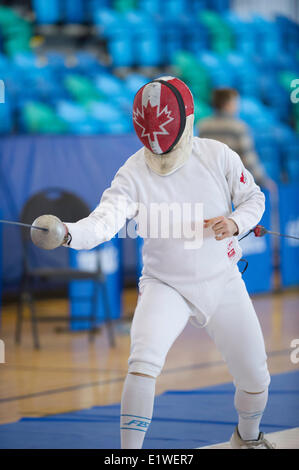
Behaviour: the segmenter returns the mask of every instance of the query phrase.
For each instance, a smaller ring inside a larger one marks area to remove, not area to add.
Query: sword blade
[[[299,237],[297,237],[289,235],[283,234],[277,232],[269,231],[268,229],[267,233],[274,235],[283,237],[288,238],[299,240]]]
[[[46,228],[40,227],[36,227],[32,225],[28,224],[20,223],[21,222],[16,222],[4,220],[0,220],[0,223],[13,225],[20,226],[24,227],[31,228],[44,231],[48,231],[48,229]]]

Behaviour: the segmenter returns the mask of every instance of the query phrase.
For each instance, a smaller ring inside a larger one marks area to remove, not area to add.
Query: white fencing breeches
[[[240,273],[236,267],[228,281],[224,295],[215,314],[213,315],[205,328],[223,357],[238,389],[254,393],[260,392],[266,389],[270,382],[270,377],[267,367],[265,347],[260,325]],[[173,288],[156,280],[150,280],[144,284],[139,297],[131,329],[131,351],[129,359],[129,372],[137,372],[156,377],[160,374],[169,350],[176,339],[184,329],[191,315],[190,304]]]

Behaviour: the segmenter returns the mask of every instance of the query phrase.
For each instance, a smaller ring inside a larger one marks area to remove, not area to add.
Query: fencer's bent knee
[[[157,378],[160,374],[162,369],[162,366],[148,362],[149,361],[135,361],[133,358],[131,361],[129,357],[128,365],[129,363],[128,372],[128,373],[132,374],[149,376],[153,378]]]
[[[269,372],[267,366],[267,362],[261,367],[252,367],[244,368],[241,374],[234,377],[234,382],[237,388],[245,391],[252,394],[257,393],[261,393],[268,388],[271,380]]]
[[[166,356],[166,352],[162,349],[162,350],[154,344],[150,344],[142,339],[138,339],[133,342],[131,346],[131,351],[130,356],[128,360],[128,366],[129,364],[128,372],[133,374],[133,372],[142,374],[149,375],[155,378],[159,376],[164,365],[165,360]]]
[[[156,378],[152,376],[147,374],[136,372],[128,372],[132,375],[141,376],[143,377],[154,378]]]

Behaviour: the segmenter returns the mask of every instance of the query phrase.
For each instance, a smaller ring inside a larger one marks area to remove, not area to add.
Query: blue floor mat
[[[237,420],[237,415],[233,405],[234,389],[233,383],[186,391],[169,391],[156,397],[153,420],[145,439],[144,448],[185,449],[214,444],[229,440]],[[88,449],[93,448],[116,449],[120,448],[119,429],[119,422],[120,404],[115,405],[95,407],[89,409],[38,418],[23,418],[15,423],[0,425],[0,449],[23,448],[33,449],[44,448],[55,448]],[[262,430],[267,433],[299,426],[299,371],[295,371],[272,376],[269,400],[262,422]]]

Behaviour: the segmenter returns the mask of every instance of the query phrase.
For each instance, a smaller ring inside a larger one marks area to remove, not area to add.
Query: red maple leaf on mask
[[[159,105],[151,106],[150,101],[148,101],[146,106],[142,106],[142,110],[141,111],[137,108],[133,115],[133,119],[136,125],[138,125],[142,130],[141,138],[147,137],[150,142],[156,141],[157,135],[167,135],[169,134],[165,127],[174,119],[171,115],[171,111],[169,111],[167,105],[159,112]]]

